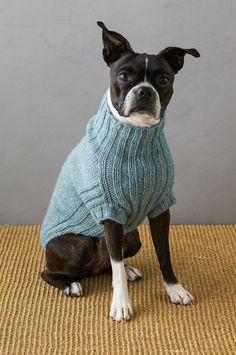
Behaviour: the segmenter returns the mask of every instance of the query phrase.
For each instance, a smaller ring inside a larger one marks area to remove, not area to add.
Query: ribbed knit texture
[[[111,219],[124,225],[124,231],[127,232],[137,227],[147,216],[154,217],[158,215],[175,203],[175,198],[172,191],[174,176],[173,162],[163,132],[164,120],[152,127],[142,128],[119,122],[111,113],[107,103],[107,97],[105,94],[97,114],[90,119],[87,125],[86,134],[68,157],[63,166],[59,176],[41,229],[40,240],[43,247],[53,238],[68,233],[79,233],[90,236],[103,236],[103,226],[101,222],[106,219]]]

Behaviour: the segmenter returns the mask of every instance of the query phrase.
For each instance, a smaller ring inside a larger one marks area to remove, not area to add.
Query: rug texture
[[[143,354],[236,354],[236,286],[236,225],[181,225],[171,226],[170,235],[173,265],[180,282],[195,296],[197,303],[193,306],[177,306],[170,303],[165,293],[154,250],[152,243],[148,225],[140,225],[142,248],[135,257],[127,259],[127,264],[136,266],[143,272],[143,280],[129,284],[129,294],[136,315],[131,321],[124,323],[115,322],[107,316],[112,297],[111,272],[82,280],[81,284],[84,290],[84,296],[80,298],[70,298],[61,294],[60,291],[46,284],[40,277],[40,273],[45,267],[45,257],[38,240],[40,226],[10,226],[2,225],[0,229],[0,281],[1,285],[0,304],[0,355],[13,355],[94,354],[113,354],[118,355]]]

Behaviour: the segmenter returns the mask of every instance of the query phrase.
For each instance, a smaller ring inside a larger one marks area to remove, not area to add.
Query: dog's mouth
[[[144,103],[140,102],[136,104],[137,103],[134,103],[130,106],[128,110],[127,109],[123,111],[123,116],[126,117],[135,117],[139,116],[146,120],[150,120],[154,123],[156,123],[160,122],[162,109],[161,108],[161,104],[156,101],[155,101],[150,104],[151,103]]]
[[[156,118],[157,114],[156,110],[153,108],[151,108],[151,109],[144,106],[140,105],[141,106],[131,107],[129,111],[125,114],[123,115],[126,117],[134,115],[142,115],[149,116],[155,118]]]

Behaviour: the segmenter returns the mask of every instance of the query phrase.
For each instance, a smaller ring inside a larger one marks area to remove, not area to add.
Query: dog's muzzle
[[[131,89],[126,96],[123,107],[124,116],[128,116],[139,113],[142,114],[148,114],[159,120],[161,105],[159,95],[155,89],[150,83],[142,82]]]

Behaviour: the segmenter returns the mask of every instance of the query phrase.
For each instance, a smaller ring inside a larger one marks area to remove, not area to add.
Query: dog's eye
[[[170,81],[168,77],[164,76],[160,77],[158,80],[158,84],[161,86],[168,86],[170,83]]]
[[[126,72],[123,72],[119,74],[119,79],[123,81],[128,81],[130,79],[130,75]]]

